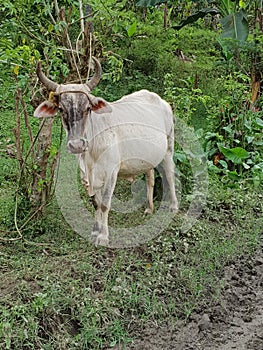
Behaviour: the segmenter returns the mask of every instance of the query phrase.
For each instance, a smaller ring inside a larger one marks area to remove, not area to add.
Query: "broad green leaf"
[[[259,118],[256,118],[256,121],[257,125],[263,127],[263,120]]]
[[[128,37],[129,37],[133,36],[136,32],[137,25],[136,20],[132,25],[128,27],[127,31]]]
[[[253,141],[255,137],[253,136],[246,136],[246,139],[248,144],[252,143],[252,141]]]
[[[232,180],[237,181],[241,179],[243,177],[240,175],[235,171],[229,171],[228,173],[228,177]]]
[[[207,132],[205,136],[205,139],[208,140],[214,138],[218,140],[223,140],[222,134],[221,136],[219,133],[217,133]]]
[[[229,62],[233,59],[234,55],[234,53],[230,50],[229,49],[229,42],[225,41],[227,40],[219,37],[218,36],[217,40],[221,47],[223,52],[223,54],[228,62]]]
[[[222,128],[224,129],[224,130],[230,134],[233,134],[233,131],[230,125],[227,126]]]
[[[219,163],[224,167],[222,168],[227,169],[228,167],[228,166],[227,162],[223,160],[219,160]]]
[[[234,39],[240,41],[246,41],[247,38],[249,33],[248,23],[246,18],[246,14],[244,10],[241,9],[239,12],[231,14],[221,19],[221,23],[223,28],[223,31],[221,35],[222,38],[227,38]]]
[[[217,15],[219,12],[220,11],[214,8],[204,8],[183,20],[176,26],[171,27],[176,30],[179,30],[186,25],[189,24],[195,23],[198,19],[203,18],[207,15],[209,14],[213,16]]]
[[[178,160],[183,163],[184,162],[188,159],[187,158],[185,154],[184,153],[176,152],[175,151],[173,158],[176,163],[177,161]]]
[[[208,166],[209,170],[214,171],[216,173],[221,173],[222,171],[223,170],[213,164],[212,162],[208,162]]]
[[[222,154],[229,160],[236,164],[241,164],[243,160],[250,157],[250,153],[248,152],[244,149],[240,147],[232,148],[230,149],[219,145],[219,149]]]

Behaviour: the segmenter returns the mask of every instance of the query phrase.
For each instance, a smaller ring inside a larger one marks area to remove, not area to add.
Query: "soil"
[[[249,257],[241,258],[225,267],[221,280],[223,286],[217,299],[210,306],[205,309],[199,310],[192,314],[187,322],[182,321],[178,321],[172,326],[167,325],[160,327],[150,325],[138,333],[133,335],[133,342],[127,346],[126,350],[229,350],[233,349],[240,350],[263,350],[263,252],[262,247],[253,258]]]

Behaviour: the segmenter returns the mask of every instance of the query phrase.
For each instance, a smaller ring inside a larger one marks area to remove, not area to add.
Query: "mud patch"
[[[172,326],[167,324],[160,327],[154,325],[150,325],[133,335],[134,340],[132,344],[128,345],[127,350],[230,350],[234,349],[241,350],[263,350],[263,253],[261,248],[253,258],[241,258],[226,267],[221,281],[223,286],[220,291],[219,295],[211,305],[205,309],[199,310],[192,314],[188,322],[178,321]]]

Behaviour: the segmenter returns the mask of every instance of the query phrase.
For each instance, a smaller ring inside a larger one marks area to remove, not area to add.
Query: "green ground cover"
[[[32,90],[28,86],[35,56],[26,45],[19,48],[26,58],[20,62],[31,66],[14,77],[12,67],[6,67],[0,71],[0,95],[2,102],[0,132],[0,348],[20,350],[31,349],[57,350],[106,349],[120,344],[121,348],[132,341],[132,334],[148,323],[164,324],[168,319],[171,323],[178,319],[187,319],[194,310],[209,304],[219,296],[222,285],[220,275],[224,266],[245,254],[253,254],[261,241],[263,224],[262,187],[263,171],[261,102],[257,105],[258,110],[249,109],[247,103],[250,92],[250,84],[247,61],[250,56],[241,51],[237,65],[223,57],[218,41],[218,34],[199,23],[193,27],[186,27],[176,34],[172,29],[162,30],[163,13],[159,14],[159,26],[153,26],[154,12],[148,11],[153,18],[138,28],[138,37],[131,38],[119,35],[109,35],[104,41],[104,51],[114,50],[115,56],[104,58],[102,82],[93,92],[111,101],[140,88],[147,88],[158,93],[170,102],[176,114],[196,136],[205,151],[197,157],[206,156],[209,176],[208,195],[198,221],[189,231],[181,233],[180,225],[187,210],[191,196],[193,175],[189,159],[180,145],[175,145],[175,161],[182,184],[182,200],[179,212],[163,232],[148,242],[133,248],[113,249],[102,247],[96,248],[71,229],[63,217],[55,196],[49,203],[44,217],[30,219],[30,204],[20,196],[20,185],[13,129],[16,125],[15,92],[18,86],[23,89],[30,116],[30,123],[35,134],[38,129],[38,122],[31,117],[33,109],[31,105]],[[129,214],[110,212],[110,222],[113,227],[135,226],[149,218],[143,218],[143,208]],[[126,201],[131,195],[130,186],[120,182],[114,194],[121,200]],[[54,68],[53,77],[61,75],[58,67],[60,63],[54,52],[49,52]],[[54,125],[54,146],[58,148],[60,133],[59,118]],[[184,62],[175,57],[174,52],[178,47],[190,61]],[[27,130],[23,124],[22,129],[25,152],[29,144]],[[80,195],[88,210],[92,211],[89,201],[80,188]],[[15,222],[20,227],[26,222],[21,232],[16,231]],[[158,191],[157,187],[155,202],[158,208]],[[240,148],[249,153],[241,153]]]
[[[111,249],[100,247],[96,249],[69,228],[59,213],[55,203],[49,208],[47,217],[40,223],[38,228],[33,226],[24,236],[27,241],[20,240],[1,244],[0,258],[1,274],[0,288],[1,296],[0,345],[6,349],[96,349],[122,344],[123,348],[131,339],[131,332],[149,322],[163,322],[168,319],[172,322],[179,318],[187,318],[193,310],[209,303],[217,297],[221,287],[219,276],[223,267],[240,255],[253,253],[259,243],[263,225],[262,210],[262,194],[252,190],[245,191],[222,188],[216,180],[210,187],[207,205],[196,225],[185,236],[179,232],[177,223],[173,222],[160,236],[146,244],[133,249]]]

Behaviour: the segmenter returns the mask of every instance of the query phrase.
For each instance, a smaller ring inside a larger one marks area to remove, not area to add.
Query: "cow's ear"
[[[91,110],[96,113],[100,114],[105,113],[110,113],[112,112],[112,108],[109,103],[102,98],[92,97],[92,99],[90,99],[91,106]]]
[[[49,101],[45,101],[39,105],[34,112],[34,117],[39,118],[48,117],[52,117],[56,115],[58,111],[58,105]]]

